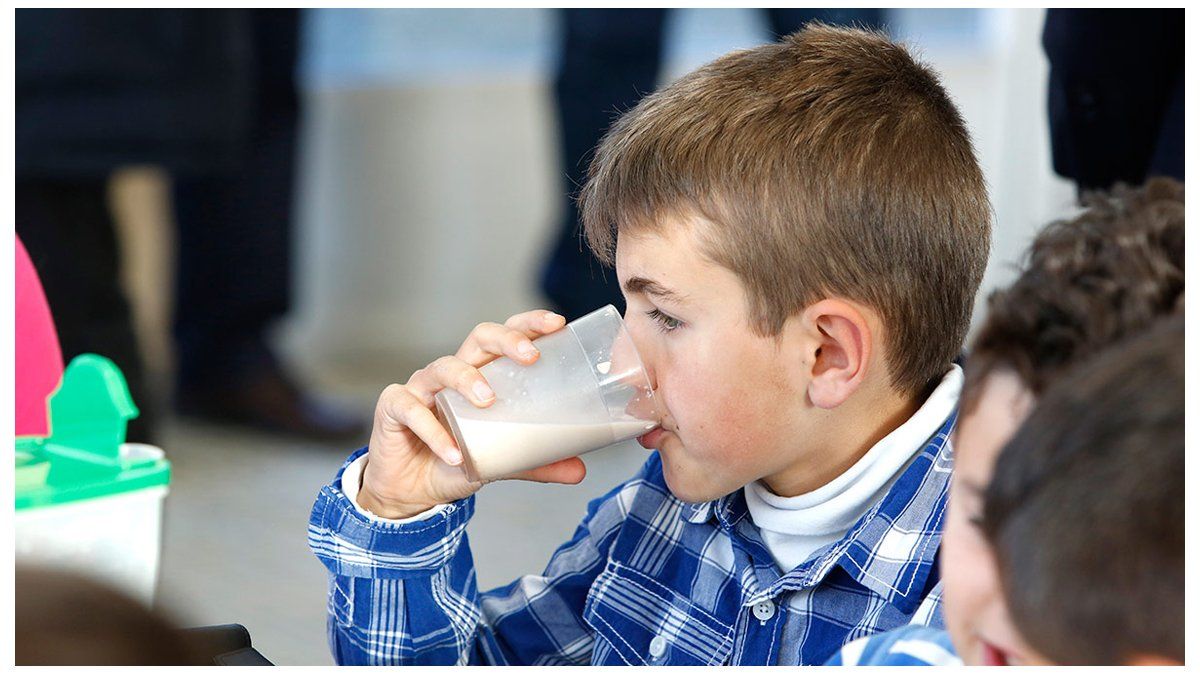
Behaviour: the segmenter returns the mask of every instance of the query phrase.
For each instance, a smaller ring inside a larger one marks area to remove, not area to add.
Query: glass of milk
[[[619,312],[610,304],[569,323],[561,330],[534,340],[541,357],[531,365],[521,365],[503,356],[479,369],[497,396],[495,402],[487,408],[478,408],[459,393],[446,388],[435,396],[439,418],[449,427],[464,457],[464,470],[472,481],[489,481],[634,438],[658,427],[660,415],[647,375]]]

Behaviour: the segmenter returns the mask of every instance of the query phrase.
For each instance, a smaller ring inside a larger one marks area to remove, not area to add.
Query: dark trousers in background
[[[299,51],[300,11],[294,10],[255,10],[251,12],[252,79],[245,155],[232,172],[205,177],[182,177],[175,182],[173,202],[181,236],[175,332],[178,355],[175,404],[178,412],[212,421],[243,424],[312,439],[344,440],[365,433],[366,421],[310,395],[277,358],[268,341],[270,327],[290,309],[292,221],[300,106],[295,77]]]
[[[181,394],[254,376],[277,365],[266,341],[268,328],[288,311],[290,303],[291,236],[299,105],[294,74],[299,47],[299,11],[253,11],[254,83],[248,144],[244,162],[231,173],[201,178],[181,177],[174,181],[173,201],[179,232],[179,250],[174,331],[176,339],[178,370],[175,389]]]
[[[563,193],[569,196],[564,205],[562,222],[542,272],[541,287],[554,309],[571,319],[610,303],[624,312],[624,302],[612,271],[603,267],[587,249],[581,237],[578,211],[573,197],[584,182],[591,153],[611,123],[656,87],[662,56],[666,9],[565,9],[561,14],[563,24],[560,68],[555,81],[554,94],[560,122],[562,166],[564,170]],[[773,38],[795,31],[810,21],[881,28],[883,16],[881,9],[767,9]]]
[[[179,173],[172,177],[174,213],[178,230],[178,260],[174,326],[178,370],[175,387],[181,398],[209,387],[238,390],[238,383],[277,366],[266,341],[267,328],[289,309],[290,295],[291,224],[298,109],[294,72],[299,43],[299,12],[271,10],[252,12],[253,48],[249,136],[240,162],[229,170]],[[65,361],[87,351],[111,358],[124,373],[141,415],[129,425],[129,440],[151,442],[157,416],[133,329],[130,307],[119,281],[120,259],[115,225],[107,200],[107,177],[19,177],[16,186],[16,230],[28,249],[42,281],[55,320]],[[213,100],[214,105],[248,105],[240,100]]]

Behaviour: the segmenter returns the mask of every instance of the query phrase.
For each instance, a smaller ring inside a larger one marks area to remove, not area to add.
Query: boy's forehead
[[[618,233],[615,259],[617,274],[622,283],[631,278],[649,279],[669,288],[673,286],[689,286],[708,281],[713,275],[714,268],[722,269],[703,255],[690,227],[672,223],[655,230],[640,230]]]
[[[740,278],[729,269],[706,257],[692,228],[667,226],[660,231],[639,231],[617,234],[616,269],[619,284],[626,296],[641,293],[657,302],[662,301],[671,307],[732,318],[744,316],[746,309],[745,288]]]

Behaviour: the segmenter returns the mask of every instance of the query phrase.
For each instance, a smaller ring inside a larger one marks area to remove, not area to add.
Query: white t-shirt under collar
[[[759,480],[744,487],[748,509],[753,521],[759,528],[766,546],[783,572],[789,571],[805,561],[814,551],[841,538],[855,522],[886,494],[907,464],[926,444],[952,413],[958,401],[963,381],[962,369],[955,364],[923,404],[909,419],[878,442],[859,460],[842,474],[813,491],[793,497],[782,497],[773,493]]]

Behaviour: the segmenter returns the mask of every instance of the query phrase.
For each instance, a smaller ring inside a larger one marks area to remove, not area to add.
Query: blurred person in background
[[[365,424],[308,396],[285,370],[267,340],[267,332],[289,309],[291,298],[291,251],[297,136],[301,109],[295,74],[300,44],[300,10],[248,11],[250,95],[243,100],[247,110],[244,148],[231,172],[184,175],[174,181],[175,218],[179,226],[179,264],[175,326],[178,354],[176,404],[180,412],[215,421],[239,423],[315,438],[339,439],[365,429]]]
[[[127,298],[120,286],[117,237],[106,191],[113,171],[129,165],[158,165],[173,176],[179,241],[175,330],[178,341],[177,401],[182,411],[220,422],[241,422],[272,430],[322,437],[342,437],[360,429],[358,423],[318,405],[289,378],[266,342],[266,329],[288,309],[293,159],[298,108],[293,75],[298,39],[298,10],[19,10],[16,14],[16,228],[41,276],[66,358],[90,351],[112,358],[123,371],[142,415],[130,425],[129,440],[150,441],[157,414],[148,392]]]
[[[17,566],[15,573],[15,665],[82,665],[95,666],[202,665],[209,663],[183,631],[178,630],[170,618],[157,611],[151,611],[135,600],[108,585],[76,573],[52,568]]]
[[[1014,621],[1042,663],[1061,665],[1183,665],[1185,657],[1185,444],[1184,317],[1180,314],[1144,330],[1095,358],[1050,389],[1018,433],[997,458],[995,473],[985,493],[982,531],[996,551],[998,575]]]
[[[554,84],[554,98],[560,125],[560,155],[564,172],[562,220],[541,272],[541,288],[554,310],[572,320],[604,305],[612,304],[623,312],[625,304],[612,271],[604,268],[581,242],[578,209],[573,196],[583,183],[591,153],[613,120],[656,88],[663,54],[666,9],[566,9],[561,12],[563,30],[560,65]],[[841,9],[796,9],[766,8],[773,40],[795,31],[810,21],[883,29],[884,10],[863,8]]]
[[[1054,171],[1076,182],[1079,190],[1108,189],[1118,181],[1137,186],[1156,174],[1184,180],[1184,9],[1048,9],[1041,40],[1050,64],[1048,103]]]
[[[15,568],[15,664],[48,666],[273,665],[251,643],[248,631],[239,623],[183,629],[171,612],[149,608],[109,582],[66,568],[50,565],[22,563]]]

